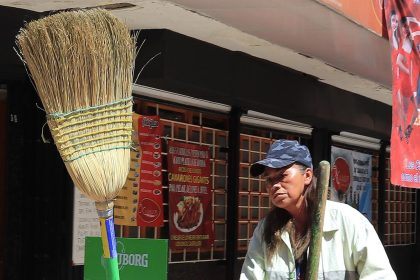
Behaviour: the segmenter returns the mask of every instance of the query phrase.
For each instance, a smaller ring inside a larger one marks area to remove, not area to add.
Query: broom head
[[[90,198],[98,202],[111,200],[115,197],[125,182],[129,169],[132,123],[132,104],[131,91],[135,53],[135,38],[131,36],[127,26],[107,11],[100,9],[91,9],[58,13],[27,24],[17,35],[16,40],[22,59],[27,67],[47,114],[47,121],[58,149],[69,173],[77,187]]]

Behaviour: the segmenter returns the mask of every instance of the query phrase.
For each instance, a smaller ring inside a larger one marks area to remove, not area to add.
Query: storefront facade
[[[315,164],[323,159],[330,160],[332,146],[364,153],[372,156],[372,221],[382,240],[399,279],[416,276],[418,244],[417,229],[418,193],[414,190],[389,185],[389,137],[391,126],[391,106],[320,82],[316,78],[274,63],[239,52],[227,50],[169,30],[152,29],[141,31],[137,42],[145,42],[137,58],[135,77],[151,57],[159,53],[144,69],[133,88],[134,110],[137,114],[161,116],[164,162],[166,156],[165,141],[173,140],[184,143],[192,143],[209,147],[211,158],[212,222],[216,240],[210,250],[169,250],[169,268],[168,279],[186,279],[192,277],[206,279],[237,279],[250,237],[257,223],[271,207],[262,180],[249,177],[249,168],[251,163],[263,157],[270,143],[279,138],[296,139],[310,148]],[[5,164],[4,204],[3,212],[5,253],[2,257],[5,279],[25,279],[35,274],[43,276],[39,279],[83,279],[83,266],[72,266],[72,251],[73,187],[54,145],[41,140],[41,130],[45,120],[44,113],[34,105],[40,103],[30,83],[20,68],[12,74],[6,70],[0,81],[6,107],[2,112],[7,121],[1,129],[6,132]],[[168,186],[167,171],[164,164],[162,181],[164,197],[164,226],[160,228],[116,226],[116,234],[121,237],[168,238]],[[51,141],[46,130],[43,135]]]

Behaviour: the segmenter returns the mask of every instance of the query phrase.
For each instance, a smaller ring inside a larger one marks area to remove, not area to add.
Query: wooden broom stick
[[[306,280],[318,280],[318,274],[319,262],[321,250],[323,231],[324,216],[329,184],[330,174],[330,163],[327,161],[321,161],[319,164],[319,176],[317,181],[316,194],[316,204],[312,214],[311,239],[309,249],[308,265],[307,267]]]

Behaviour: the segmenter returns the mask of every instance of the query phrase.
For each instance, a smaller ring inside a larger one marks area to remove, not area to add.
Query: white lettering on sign
[[[144,267],[148,267],[148,254],[133,254],[119,253],[118,256],[118,262],[119,266],[127,266],[125,265]]]

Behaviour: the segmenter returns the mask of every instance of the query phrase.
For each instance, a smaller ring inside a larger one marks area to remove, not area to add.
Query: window
[[[390,184],[390,166],[389,159],[388,157],[387,162],[388,177],[386,181],[385,200],[385,232],[384,245],[401,245],[414,244],[416,241],[416,189],[401,187]]]
[[[238,254],[239,258],[245,257],[249,242],[258,223],[271,210],[271,205],[269,197],[264,185],[264,181],[259,178],[250,177],[249,169],[252,163],[265,158],[267,152],[272,142],[278,139],[282,139],[301,140],[298,136],[280,132],[267,130],[253,127],[242,127],[242,133],[240,137],[240,159],[238,215],[239,222],[238,227]]]
[[[172,140],[209,146],[211,155],[211,177],[213,217],[212,217],[215,236],[214,246],[209,250],[191,249],[187,250],[169,251],[169,263],[209,261],[216,260],[225,259],[226,229],[226,200],[227,178],[227,154],[228,136],[227,125],[228,121],[226,116],[214,113],[202,112],[189,110],[175,106],[166,105],[135,99],[136,113],[143,115],[159,115],[161,121],[163,141]],[[142,227],[116,226],[117,236],[138,238],[169,238],[168,207],[168,187],[166,158],[167,154],[167,146],[165,141],[162,146],[163,166],[163,171],[164,219],[164,226],[160,228],[150,227]]]

